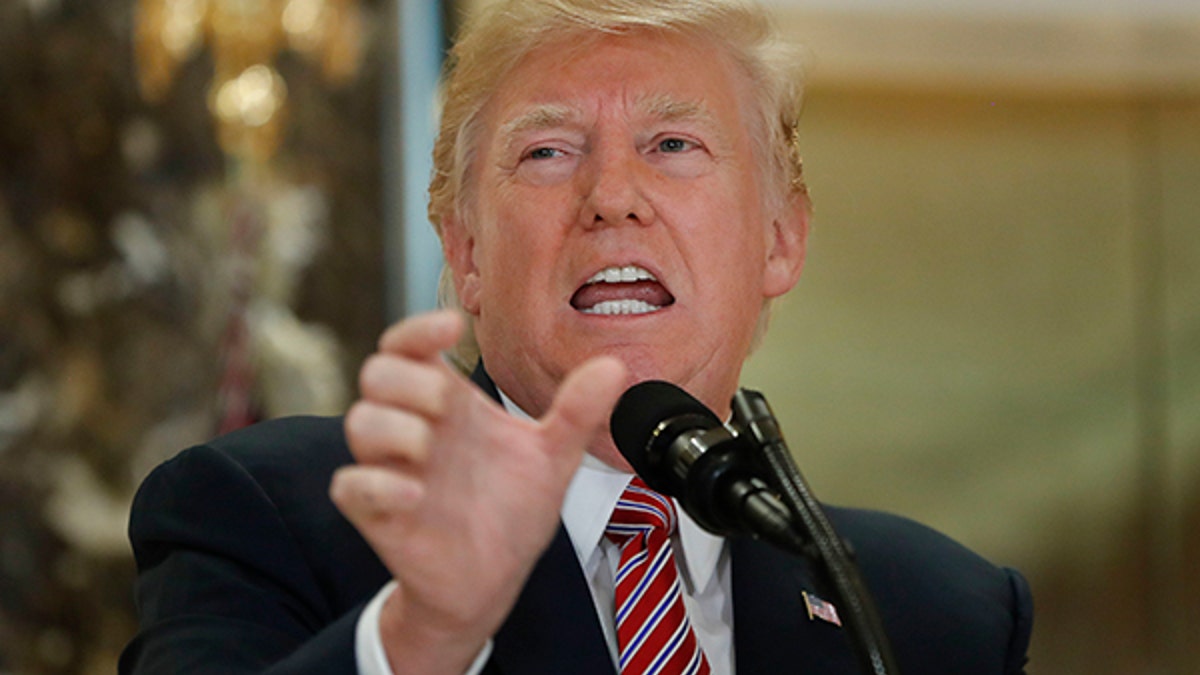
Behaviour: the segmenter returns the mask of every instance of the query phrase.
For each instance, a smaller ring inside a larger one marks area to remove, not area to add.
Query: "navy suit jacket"
[[[133,507],[129,531],[139,571],[136,593],[141,629],[122,655],[120,673],[355,673],[354,627],[365,604],[391,576],[370,548],[327,498],[332,472],[353,460],[345,444],[340,418],[298,417],[263,423],[187,450],[154,471],[141,486]],[[1014,571],[996,567],[950,539],[912,521],[878,512],[830,507],[827,512],[836,529],[855,547],[861,572],[876,601],[902,672],[912,675],[982,675],[1022,673],[1032,626],[1032,600],[1024,579]],[[811,565],[753,539],[731,540],[735,659],[739,674],[860,672],[846,630],[808,617],[801,592],[818,590]],[[485,672],[494,674],[613,675],[614,670],[581,568],[561,525],[494,640],[494,652]],[[494,398],[498,394],[481,369],[473,377]]]

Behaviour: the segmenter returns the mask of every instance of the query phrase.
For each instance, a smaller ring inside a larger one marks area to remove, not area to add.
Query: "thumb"
[[[570,468],[574,468],[582,452],[596,435],[602,431],[617,400],[623,391],[628,378],[628,371],[621,361],[613,357],[600,357],[589,360],[571,372],[561,385],[549,410],[542,418],[543,433],[547,444],[556,454],[571,462]]]

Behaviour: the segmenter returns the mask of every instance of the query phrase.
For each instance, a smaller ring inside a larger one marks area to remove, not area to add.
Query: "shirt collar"
[[[633,475],[610,466],[590,454],[586,454],[568,487],[560,513],[563,524],[580,561],[587,561],[599,548],[609,518],[617,502]],[[725,540],[701,528],[673,498],[678,516],[678,541],[682,551],[676,551],[677,564],[694,589],[706,588],[715,574]],[[500,390],[501,401],[508,412],[517,417],[533,420]]]

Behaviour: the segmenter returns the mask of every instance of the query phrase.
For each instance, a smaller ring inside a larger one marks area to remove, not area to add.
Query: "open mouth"
[[[573,295],[570,302],[575,309],[585,314],[600,315],[639,315],[655,312],[673,304],[675,299],[651,272],[637,265],[608,267],[594,274]]]

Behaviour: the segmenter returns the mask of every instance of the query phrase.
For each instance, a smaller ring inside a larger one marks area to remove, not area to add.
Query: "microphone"
[[[706,530],[722,536],[745,534],[762,538],[788,551],[802,553],[806,544],[795,528],[791,511],[759,476],[765,471],[757,460],[757,451],[746,439],[732,432],[702,403],[675,385],[661,381],[646,381],[631,387],[620,398],[610,419],[610,431],[620,452],[650,488],[677,499],[688,513]]]
[[[732,398],[733,424],[747,436],[759,451],[759,456],[780,492],[781,498],[790,508],[801,530],[811,542],[809,557],[821,563],[823,572],[847,611],[845,615],[858,661],[863,670],[878,675],[896,674],[898,670],[889,640],[871,596],[859,572],[851,545],[836,532],[823,509],[796,466],[771,408],[760,392],[742,389]]]

